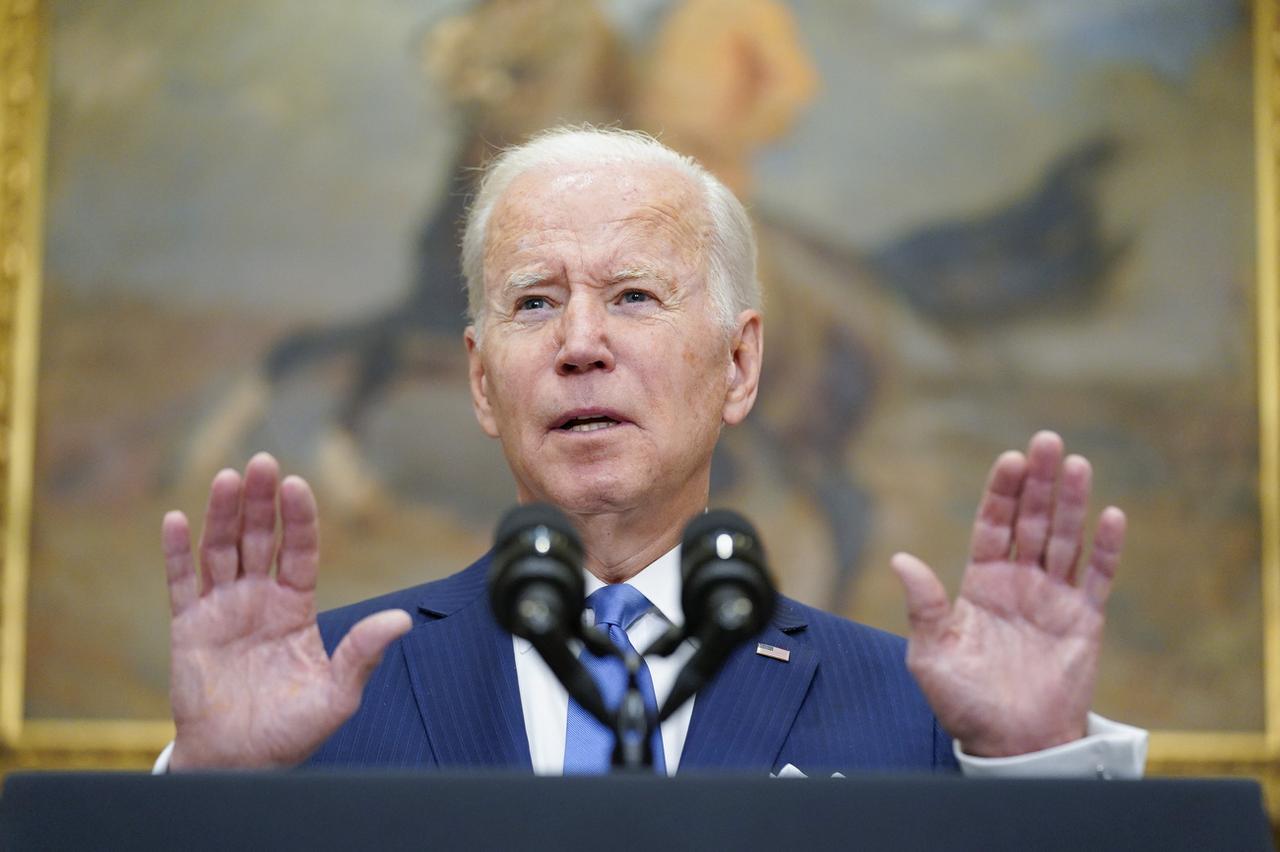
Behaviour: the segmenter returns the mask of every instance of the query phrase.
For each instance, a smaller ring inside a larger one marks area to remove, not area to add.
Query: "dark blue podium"
[[[662,778],[643,777],[553,778],[296,771],[277,773],[211,773],[158,777],[137,774],[19,773],[7,777],[0,798],[0,848],[10,850],[469,849],[641,850],[663,852],[674,849],[1076,850],[1264,850],[1272,848],[1258,784],[1244,780],[1008,781],[866,776],[843,779],[778,779],[719,776]]]

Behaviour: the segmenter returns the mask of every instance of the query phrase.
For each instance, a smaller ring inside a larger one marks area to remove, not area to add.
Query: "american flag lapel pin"
[[[786,649],[764,643],[757,643],[756,654],[783,662],[788,662],[790,657],[790,651]]]

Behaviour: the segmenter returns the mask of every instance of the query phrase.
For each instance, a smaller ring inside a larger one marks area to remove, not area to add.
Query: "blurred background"
[[[475,427],[466,385],[457,236],[474,170],[497,148],[551,125],[587,122],[642,128],[702,160],[748,202],[760,235],[768,354],[760,404],[745,425],[727,432],[714,463],[713,504],[737,507],[760,525],[784,591],[805,601],[901,633],[906,621],[888,555],[907,548],[934,564],[955,588],[984,471],[997,453],[1051,427],[1094,461],[1098,498],[1130,513],[1132,535],[1114,598],[1097,709],[1154,728],[1261,731],[1263,718],[1254,316],[1255,246],[1251,56],[1247,5],[1221,0],[500,0],[234,1],[196,6],[148,0],[52,0],[49,170],[26,696],[28,718],[167,719],[167,608],[157,530],[167,508],[199,514],[211,474],[265,448],[318,488],[323,520],[322,606],[336,605],[453,573],[479,556],[514,492],[498,448]]]

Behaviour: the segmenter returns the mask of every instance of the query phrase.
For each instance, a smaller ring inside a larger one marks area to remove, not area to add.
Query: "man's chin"
[[[550,483],[540,490],[543,496],[537,499],[550,503],[570,514],[584,515],[622,512],[643,505],[645,501],[645,484],[618,477],[599,477],[582,476],[578,477],[566,477],[565,481]]]

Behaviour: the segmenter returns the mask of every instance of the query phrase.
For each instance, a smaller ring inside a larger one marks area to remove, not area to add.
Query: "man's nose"
[[[561,346],[557,355],[556,368],[558,373],[565,375],[588,372],[592,370],[613,370],[614,360],[608,336],[608,312],[604,305],[594,299],[570,298],[561,317]]]

